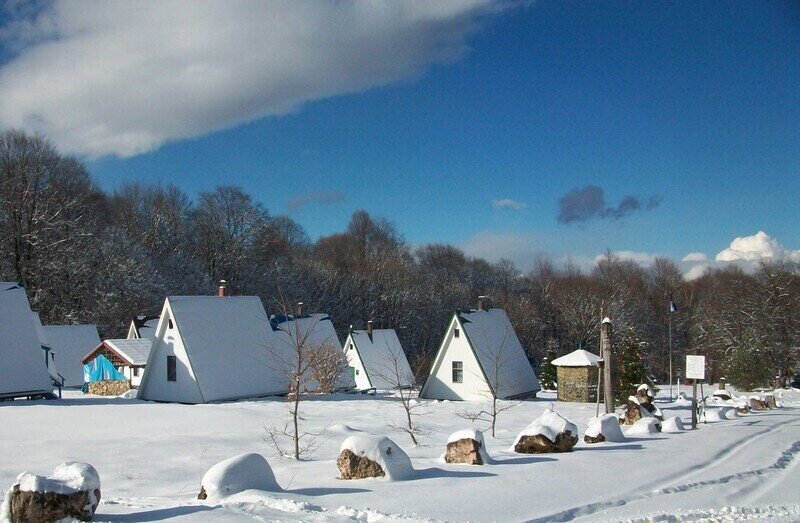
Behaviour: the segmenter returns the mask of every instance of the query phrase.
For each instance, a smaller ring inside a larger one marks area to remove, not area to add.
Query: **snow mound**
[[[119,397],[125,399],[137,399],[138,397],[138,389],[131,389],[118,396]]]
[[[707,406],[703,411],[700,417],[700,421],[705,422],[716,422],[723,421],[734,418],[737,414],[734,408],[730,406],[723,406],[719,407],[715,406]]]
[[[343,433],[358,433],[363,431],[353,428],[345,424],[334,424],[327,429],[332,432]]]
[[[203,477],[201,484],[208,498],[220,498],[252,489],[273,492],[278,492],[282,490],[277,482],[270,466],[265,458],[259,454],[248,453],[232,457],[216,464],[209,469]]]
[[[484,464],[488,464],[492,462],[492,460],[488,454],[483,434],[481,431],[473,429],[465,429],[452,433],[447,440],[447,444],[453,443],[462,439],[471,439],[477,441],[480,445],[479,453]]]
[[[516,438],[513,447],[517,445],[523,436],[534,436],[540,434],[548,438],[551,442],[555,442],[557,435],[569,430],[572,436],[578,437],[578,430],[576,425],[570,422],[549,408],[544,411],[540,417],[536,419],[519,433]]]
[[[677,417],[670,417],[665,419],[662,423],[662,432],[669,433],[681,432],[685,429],[683,424],[681,418]]]
[[[413,477],[414,471],[411,461],[407,454],[391,440],[384,436],[378,436],[363,434],[349,436],[342,444],[339,452],[349,450],[358,456],[366,458],[377,463],[383,470],[388,480],[401,480]]]
[[[692,401],[685,393],[681,392],[680,394],[679,392],[678,399],[673,403],[677,406],[687,406],[687,407],[692,405]]]
[[[719,398],[723,400],[728,400],[732,399],[732,396],[730,392],[726,390],[722,389],[718,389],[712,393],[712,397]]]
[[[646,435],[659,433],[660,422],[655,417],[646,417],[638,420],[632,425],[627,428],[625,432],[625,436],[638,435]]]
[[[619,418],[614,414],[606,414],[599,417],[592,418],[589,422],[587,430],[585,434],[586,437],[595,438],[601,433],[607,442],[621,442],[625,441],[625,437],[620,427]]]
[[[81,462],[67,462],[59,465],[54,469],[53,474],[48,477],[39,476],[26,471],[18,475],[14,484],[8,492],[0,509],[0,521],[10,521],[10,504],[11,494],[15,486],[19,486],[19,491],[32,492],[49,492],[67,495],[82,491],[88,491],[89,502],[96,507],[99,501],[96,497],[94,491],[100,489],[100,477],[93,465]]]

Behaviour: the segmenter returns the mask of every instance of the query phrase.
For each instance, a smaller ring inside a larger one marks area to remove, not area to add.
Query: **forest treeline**
[[[597,353],[601,310],[614,321],[615,334],[639,345],[645,367],[663,381],[668,371],[669,295],[680,307],[671,317],[676,367],[680,369],[683,353],[706,354],[712,379],[723,375],[739,387],[763,385],[791,374],[800,350],[800,272],[796,264],[765,262],[752,274],[734,266],[711,270],[701,278],[687,282],[674,262],[662,257],[646,268],[608,253],[587,273],[573,265],[557,266],[546,259],[535,260],[533,271],[523,275],[509,260],[493,263],[471,257],[452,245],[432,244],[412,249],[390,220],[356,210],[344,231],[311,241],[301,225],[288,216],[271,214],[265,205],[237,186],[222,185],[193,199],[176,186],[131,183],[110,194],[102,192],[80,160],[61,154],[45,137],[9,130],[0,135],[0,279],[21,282],[45,324],[96,323],[102,337],[122,337],[134,314],[159,314],[165,295],[212,294],[219,280],[225,279],[232,294],[261,296],[268,313],[279,313],[301,300],[309,309],[329,313],[342,338],[350,324],[359,329],[371,318],[380,326],[396,328],[413,365],[423,366],[437,348],[454,308],[475,307],[477,295],[489,295],[491,306],[505,308],[529,356],[538,362],[549,347],[557,356],[581,347]]]

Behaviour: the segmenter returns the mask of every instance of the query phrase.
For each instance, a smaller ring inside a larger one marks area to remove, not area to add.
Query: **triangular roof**
[[[373,329],[371,337],[367,330],[351,330],[348,336],[348,340],[353,343],[356,353],[366,373],[371,386],[376,389],[385,390],[399,387],[410,387],[414,385],[414,376],[400,342],[394,329]]]
[[[105,349],[109,350],[113,353],[128,366],[144,366],[146,365],[153,343],[148,339],[106,339],[82,358],[82,363],[87,363],[93,359]]]
[[[156,330],[160,317],[158,316],[153,316],[139,315],[132,320],[129,329],[129,338],[139,338],[148,339],[152,341],[155,340],[156,334]]]
[[[66,386],[79,386],[83,384],[84,378],[82,358],[91,350],[101,343],[96,325],[51,325],[43,327],[47,340],[55,355],[59,370],[64,377]]]
[[[597,363],[600,357],[586,350],[579,349],[568,354],[555,359],[550,363],[556,366],[574,367],[597,366]]]
[[[260,298],[252,296],[179,296],[166,298],[157,332],[157,338],[150,353],[140,387],[139,398],[172,401],[184,401],[160,397],[157,387],[149,385],[162,377],[154,377],[153,359],[158,357],[165,344],[166,321],[173,320],[174,330],[168,335],[180,337],[174,344],[181,346],[187,357],[189,369],[197,388],[197,396],[189,402],[206,402],[287,393],[289,378],[273,366],[268,349],[273,333]]]
[[[334,326],[329,315],[324,313],[314,313],[301,315],[274,315],[270,317],[270,321],[274,336],[272,343],[283,346],[283,350],[291,355],[290,362],[294,355],[296,344],[303,343],[311,347],[317,347],[327,343],[336,351],[341,354],[343,350]],[[350,389],[355,387],[355,383],[350,373],[343,373],[337,383],[337,388],[344,389]],[[310,390],[316,390],[316,384],[308,383],[306,387]]]
[[[478,363],[485,383],[496,397],[505,399],[525,396],[538,392],[541,388],[538,380],[508,317],[503,309],[473,310],[457,309],[450,323],[451,328],[454,320],[463,331],[473,354]],[[425,397],[428,382],[436,375],[444,355],[449,347],[444,339],[435,359],[430,375],[420,394]]]
[[[0,282],[0,397],[9,397],[43,393],[52,393],[53,389],[51,385],[37,328],[25,291],[18,284],[11,282]]]

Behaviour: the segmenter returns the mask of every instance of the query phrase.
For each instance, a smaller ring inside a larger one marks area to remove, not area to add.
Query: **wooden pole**
[[[693,378],[692,382],[693,382],[692,388],[693,392],[692,397],[692,420],[691,418],[692,429],[696,429],[697,427],[697,380]]]
[[[610,319],[606,317],[601,324],[601,338],[602,356],[604,361],[603,372],[604,399],[606,414],[614,413],[614,397],[612,373],[613,362],[612,339],[611,341],[612,331],[612,324]]]

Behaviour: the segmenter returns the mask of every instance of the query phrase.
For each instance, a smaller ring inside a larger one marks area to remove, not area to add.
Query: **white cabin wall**
[[[183,343],[176,325],[170,330],[168,321],[173,317],[171,312],[166,306],[158,326],[153,348],[145,370],[147,375],[145,385],[140,393],[140,398],[150,400],[189,403],[199,403],[203,402]],[[167,380],[167,356],[173,356],[177,357],[176,374],[176,381],[172,382]]]
[[[136,331],[135,326],[133,321],[131,321],[127,335],[127,339],[136,339],[139,337]]]
[[[457,325],[457,319],[454,315],[445,337],[442,349],[437,357],[437,366],[433,369],[434,373],[426,381],[423,397],[431,399],[465,400],[469,401],[490,399],[491,395],[479,364],[470,346],[464,330],[460,328],[460,335],[457,339],[454,335],[454,330]],[[455,360],[463,362],[463,383],[454,383],[452,379],[452,364]]]
[[[354,343],[351,337],[349,335],[346,340],[344,349],[348,364],[348,365],[354,369],[354,377],[357,389],[362,390],[371,388],[372,386],[369,380],[364,366],[358,354]]]

